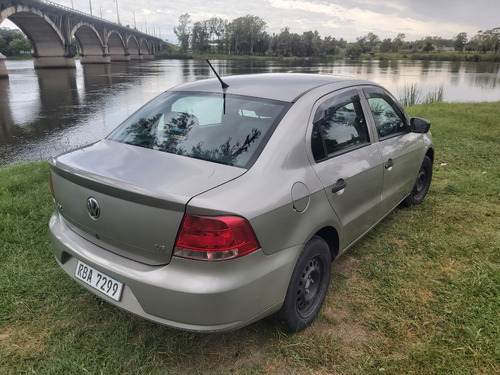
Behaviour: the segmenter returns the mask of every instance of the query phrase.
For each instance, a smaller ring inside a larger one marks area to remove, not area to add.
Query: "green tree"
[[[348,45],[347,41],[346,41],[342,38],[341,38],[337,41],[336,42],[336,46],[339,48],[346,49],[347,47],[347,43]]]
[[[210,41],[212,45],[217,45],[218,52],[222,52],[223,48],[223,44],[222,40],[225,32],[227,28],[228,21],[224,20],[219,17],[213,17],[205,22],[207,22],[207,24]]]
[[[346,56],[352,59],[358,59],[361,55],[363,53],[363,49],[362,46],[358,43],[348,43],[346,49]]]
[[[8,55],[12,56],[16,56],[21,54],[24,53],[29,53],[31,49],[31,45],[29,41],[25,38],[23,39],[16,39],[12,41],[9,45],[7,49],[8,51]]]
[[[380,42],[380,41],[379,37],[375,34],[371,32],[366,35],[367,36],[358,37],[357,39],[357,43],[361,49],[362,53],[365,53],[372,52],[374,47]]]
[[[229,44],[229,50],[237,54],[252,55],[255,53],[255,47],[259,40],[265,39],[264,31],[267,26],[266,22],[259,17],[251,15],[245,15],[247,16],[237,18],[227,25],[226,38]]]
[[[336,39],[330,36],[326,36],[323,40],[321,44],[321,53],[323,53],[326,55],[334,55],[336,52],[337,44]]]
[[[191,37],[191,44],[193,51],[198,52],[205,52],[208,48],[208,41],[209,37],[208,24],[206,20],[201,22],[196,22],[192,28]]]
[[[304,32],[301,38],[302,42],[302,54],[305,56],[315,56],[319,54],[321,50],[322,46],[322,41],[318,31],[308,31]]]
[[[293,56],[297,56],[301,57],[304,56],[304,50],[301,37],[296,33],[292,33],[291,36],[291,55]]]
[[[465,32],[461,32],[454,38],[454,42],[453,44],[455,51],[459,51],[461,52],[464,50],[465,46],[467,43],[467,33]]]
[[[269,49],[270,45],[271,38],[269,34],[266,32],[262,32],[258,37],[256,42],[255,43],[254,48],[254,52],[259,55],[265,55]]]
[[[29,53],[32,47],[30,41],[26,37],[20,30],[16,29],[12,29],[0,28],[0,53],[1,53],[7,56],[14,56],[19,55],[23,53]]]
[[[385,52],[383,53],[390,52],[392,49],[392,42],[390,38],[385,38],[380,44],[379,49],[380,47],[380,52]]]
[[[187,12],[179,17],[179,24],[174,28],[174,32],[177,37],[179,41],[182,52],[187,52],[189,46],[190,32],[189,24],[191,23],[190,16]]]
[[[473,38],[476,39],[479,51],[485,53],[489,52],[493,53],[500,52],[500,28],[495,28],[495,29],[484,31],[479,31],[477,35]]]
[[[434,41],[432,37],[430,36],[428,36],[422,40],[422,50],[425,52],[430,52],[434,50],[435,50]]]
[[[395,52],[399,52],[404,46],[404,41],[406,37],[407,36],[403,33],[399,33],[396,38],[392,41],[392,51]]]
[[[0,53],[4,54],[6,53],[7,43],[3,38],[0,38]]]
[[[374,47],[376,47],[380,41],[379,37],[375,34],[371,32],[367,34],[367,36],[368,44],[370,48],[370,51],[372,51]]]
[[[287,57],[292,55],[292,36],[288,27],[283,28],[280,33],[279,36],[278,34],[277,41],[276,54],[279,56],[283,56]]]

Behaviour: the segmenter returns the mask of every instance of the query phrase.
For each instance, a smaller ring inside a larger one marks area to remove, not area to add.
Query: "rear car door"
[[[370,134],[362,108],[358,89],[351,89],[322,98],[314,107],[311,140],[311,148],[314,159],[313,168],[323,185],[331,207],[343,225],[343,232],[341,248],[346,247],[364,233],[379,219],[380,211],[379,207],[383,175],[382,161],[378,146],[371,141],[373,134]]]
[[[367,116],[368,123],[373,127],[373,131],[378,139],[377,145],[382,156],[383,164],[383,182],[381,196],[381,215],[385,215],[402,201],[410,192],[415,182],[420,165],[419,154],[422,148],[420,137],[410,131],[409,119],[393,98],[383,89],[376,87],[364,88],[365,95],[369,105],[370,112]]]

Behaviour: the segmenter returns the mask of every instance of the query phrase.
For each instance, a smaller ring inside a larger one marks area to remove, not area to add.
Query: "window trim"
[[[326,99],[317,102],[319,104],[314,107],[312,115],[312,123],[311,130],[309,133],[311,137],[309,143],[314,162],[318,164],[322,162],[360,149],[369,146],[373,143],[373,135],[370,128],[363,103],[363,97],[358,88],[352,87],[353,88],[348,88],[343,92],[339,93],[335,92],[328,94]],[[321,111],[325,112],[330,108],[341,102],[346,102],[347,97],[350,99],[354,97],[358,98],[358,105],[356,105],[354,99],[349,102],[354,104],[355,109],[359,110],[363,116],[367,138],[367,141],[361,144],[349,146],[345,149],[339,150],[332,153],[328,153],[325,140],[323,134],[318,128],[318,122],[325,118],[325,115],[317,114]],[[313,148],[313,132],[317,132],[320,138],[323,150],[322,154],[323,158],[316,158]]]

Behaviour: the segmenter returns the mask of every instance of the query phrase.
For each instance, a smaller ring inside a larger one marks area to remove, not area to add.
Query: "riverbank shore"
[[[487,62],[500,62],[500,54],[469,52],[439,51],[434,51],[426,53],[422,52],[413,52],[408,50],[399,52],[382,53],[378,52],[367,54],[362,54],[359,58],[353,59],[345,56],[345,51],[341,50],[338,54],[332,55],[327,55],[300,57],[294,56],[289,57],[265,55],[237,55],[231,54],[209,53],[202,54],[194,53],[183,54],[178,51],[174,50],[170,52],[157,52],[155,58],[160,59],[191,60],[189,59],[202,60],[208,59],[219,60],[239,60],[260,61],[264,60],[287,61],[332,61],[346,59],[355,61],[362,60],[408,60],[431,61],[453,61],[476,62],[484,61]],[[18,56],[6,56],[6,60],[33,60],[30,55],[23,54]],[[79,60],[79,55],[74,58]]]
[[[226,60],[245,60],[256,61],[265,60],[288,61],[332,61],[345,59],[354,61],[361,60],[408,60],[431,61],[451,61],[478,62],[482,61],[489,62],[500,62],[500,54],[491,54],[472,52],[454,52],[448,51],[444,52],[436,51],[426,53],[422,52],[413,52],[408,50],[395,53],[381,53],[377,52],[368,54],[362,54],[359,58],[353,59],[346,56],[344,51],[334,55],[325,55],[305,57],[299,57],[293,56],[289,57],[275,56],[256,56],[258,55],[249,56],[211,53],[201,54],[183,54],[179,52],[159,52],[154,56],[158,59],[203,59]]]

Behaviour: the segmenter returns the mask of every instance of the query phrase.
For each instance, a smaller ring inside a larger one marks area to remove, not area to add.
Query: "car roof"
[[[332,91],[343,88],[363,84],[374,84],[370,82],[352,78],[315,74],[293,73],[264,73],[260,74],[239,75],[222,77],[222,80],[230,86],[224,92],[228,94],[240,95],[279,100],[289,102],[293,102],[308,92],[317,88],[327,85],[332,85]],[[216,78],[193,82],[181,85],[173,88],[168,91],[185,91],[222,93],[223,91],[221,84]]]

